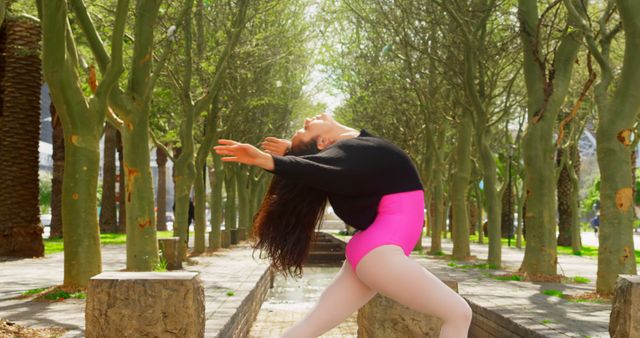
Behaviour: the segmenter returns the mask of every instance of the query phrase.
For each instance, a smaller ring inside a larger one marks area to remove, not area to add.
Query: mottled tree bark
[[[527,103],[528,125],[523,138],[522,147],[526,176],[526,240],[525,255],[519,271],[531,274],[556,275],[557,267],[556,228],[556,181],[554,157],[556,147],[553,138],[558,114],[567,94],[574,64],[580,44],[581,33],[577,31],[569,31],[562,37],[556,50],[549,70],[542,66],[540,58],[541,52],[538,40],[542,38],[538,29],[539,25],[538,3],[534,0],[519,0],[518,11],[523,49],[525,82],[527,90]],[[554,74],[548,77],[547,71]]]
[[[582,12],[571,2],[564,3],[575,21],[575,27],[584,32],[584,36],[589,50],[597,62],[601,71],[600,80],[594,88],[598,115],[598,125],[596,137],[597,147],[597,157],[601,175],[600,195],[601,205],[601,218],[599,232],[598,263],[596,290],[599,294],[613,294],[618,274],[637,274],[633,237],[634,208],[633,187],[630,156],[634,125],[637,120],[640,97],[636,92],[640,86],[640,69],[637,65],[640,55],[640,2],[629,0],[609,1],[600,21],[601,23],[597,42]],[[606,25],[608,17],[616,6],[620,16],[625,36],[624,56],[622,68],[614,73],[610,60],[611,43],[618,29],[609,30]]]
[[[101,257],[96,195],[100,160],[99,143],[107,109],[107,98],[123,70],[122,61],[122,47],[128,4],[126,0],[118,0],[112,38],[113,53],[110,67],[104,74],[102,82],[98,85],[90,83],[95,93],[90,99],[86,98],[76,71],[77,65],[75,46],[69,33],[66,1],[58,0],[42,0],[41,15],[43,30],[43,57],[44,73],[65,132],[65,160],[62,199],[62,210],[64,233],[64,284],[71,287],[86,287],[90,278],[101,271]]]
[[[572,233],[575,223],[579,221],[575,218],[578,214],[574,207],[578,204],[577,198],[578,194],[574,194],[574,190],[579,190],[578,186],[574,184],[567,166],[562,162],[562,156],[571,156],[573,175],[578,175],[580,165],[578,148],[575,144],[570,146],[568,150],[571,154],[566,154],[567,150],[557,149],[556,162],[560,171],[557,187],[558,215],[559,217],[558,222],[559,232],[557,240],[557,245],[568,246],[572,245]],[[558,166],[563,165],[562,169]]]
[[[116,192],[115,172],[116,168],[115,161],[116,141],[116,129],[108,123],[105,126],[104,136],[103,159],[103,177],[101,206],[99,220],[100,229],[101,233],[116,233],[118,227],[115,196]]]

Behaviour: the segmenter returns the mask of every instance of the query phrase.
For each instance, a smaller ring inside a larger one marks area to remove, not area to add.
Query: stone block
[[[357,320],[358,326],[357,338],[395,338],[418,337],[439,337],[442,321],[441,319],[436,317],[427,315],[407,307],[379,293],[366,304],[358,310]],[[448,278],[439,277],[442,281],[455,291],[458,292],[457,282]]]
[[[615,290],[610,317],[609,328],[609,333],[612,338],[632,337],[640,337],[640,276],[636,275],[619,275],[616,285]]]
[[[135,337],[139,338],[154,337],[204,337],[205,312],[203,283],[196,272],[104,272],[89,279],[85,312],[86,330],[86,337]]]
[[[167,270],[175,270],[182,269],[182,259],[180,259],[179,254],[178,248],[179,242],[179,237],[172,237],[166,238],[158,239],[159,247],[162,253],[162,257],[167,261]]]

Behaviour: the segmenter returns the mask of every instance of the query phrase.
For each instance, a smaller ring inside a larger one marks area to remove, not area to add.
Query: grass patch
[[[587,292],[575,295],[569,295],[565,294],[561,291],[552,289],[542,291],[543,294],[560,298],[564,299],[571,302],[582,303],[582,302],[601,303],[599,304],[607,303],[611,303],[611,297],[604,297],[599,295],[595,292]]]
[[[547,289],[549,290],[544,290],[542,293],[546,295],[553,296],[561,298],[565,297],[564,296],[563,292],[558,290],[552,289]]]
[[[43,288],[39,288],[28,290],[21,292],[21,295],[24,296],[29,296],[41,293],[46,290],[50,288],[49,287],[45,287]]]
[[[43,299],[50,300],[62,300],[71,298],[78,299],[85,299],[86,297],[86,293],[84,292],[72,292],[72,293],[57,289],[59,290],[54,290],[51,292],[45,293],[42,297]]]
[[[34,297],[33,300],[40,301],[56,301],[73,298],[74,299],[86,299],[86,289],[80,288],[70,288],[63,286],[50,286],[52,287],[39,288],[28,290],[21,292],[21,297]]]
[[[159,259],[154,268],[154,271],[159,272],[164,272],[168,271],[167,268],[168,263],[164,256],[160,253],[159,254]]]
[[[235,294],[235,292],[233,291],[229,291],[225,294],[228,296],[234,296]]]
[[[582,246],[580,251],[576,252],[574,252],[572,247],[570,246],[557,246],[557,252],[560,254],[580,256],[591,257],[597,257],[598,255],[598,248],[593,246]],[[636,250],[636,255],[640,254],[640,252]]]
[[[540,322],[543,324],[547,324],[554,323],[554,321],[549,319],[544,319]]]
[[[482,270],[491,269],[496,269],[495,265],[486,263],[468,264],[458,264],[455,262],[449,262],[447,265],[451,267],[457,268],[468,269],[484,269]]]
[[[509,274],[505,275],[492,275],[491,277],[497,280],[504,281],[521,281],[523,280],[522,276],[521,276],[517,274]]]
[[[573,252],[573,248],[570,246],[557,246],[557,250],[558,254],[591,257],[598,257],[598,248],[594,246],[582,246],[580,251],[576,252]],[[469,236],[470,242],[477,244],[478,240],[478,236],[473,234]],[[508,238],[501,238],[502,246],[504,247],[508,247]],[[636,261],[640,263],[640,250],[635,250]],[[511,241],[511,247],[515,247],[516,239],[515,241],[515,234]],[[488,245],[489,239],[488,237],[484,237],[483,245]],[[522,241],[522,248],[526,248],[526,242],[523,236]]]
[[[107,233],[103,234],[100,234],[100,239],[101,245],[122,245],[126,244],[126,234],[120,234]],[[58,252],[62,252],[64,248],[63,238],[54,238],[52,239],[44,239],[45,251],[45,255],[47,255]],[[157,231],[157,238],[166,238],[173,237],[173,231]],[[193,232],[190,232],[190,238],[195,235]]]
[[[573,279],[573,280],[575,283],[579,283],[583,284],[588,283],[591,281],[589,278],[579,276],[575,276]]]

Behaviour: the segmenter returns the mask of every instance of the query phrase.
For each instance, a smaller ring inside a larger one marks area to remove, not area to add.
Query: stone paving
[[[249,338],[263,338],[280,337],[285,330],[303,318],[314,306],[322,292],[333,280],[340,269],[339,267],[305,267],[302,279],[285,278],[281,275],[277,274],[274,281],[274,287],[270,290],[250,331]],[[351,316],[337,326],[321,336],[323,338],[356,338],[357,324],[356,320],[357,312],[354,312]]]
[[[525,250],[504,247],[502,253],[504,270],[493,272],[489,270],[453,268],[447,265],[449,261],[424,255],[411,255],[419,262],[432,271],[444,271],[459,282],[459,293],[470,301],[513,320],[518,324],[531,328],[548,337],[609,337],[608,328],[610,305],[590,302],[578,303],[543,294],[543,290],[552,289],[561,291],[567,294],[576,294],[594,290],[596,277],[596,259],[562,254],[558,256],[559,265],[558,272],[570,277],[579,276],[588,278],[591,282],[584,284],[535,283],[514,281],[499,281],[491,277],[491,273],[504,273],[517,270]],[[61,284],[63,273],[62,252],[44,258],[19,260],[0,263],[0,318],[8,319],[30,327],[64,326],[71,330],[63,337],[81,337],[84,329],[84,300],[67,300],[63,302],[38,302],[12,299],[22,291]],[[245,243],[232,249],[222,249],[209,256],[197,257],[198,265],[186,266],[188,270],[201,271],[201,277],[205,283],[207,328],[206,336],[210,338],[231,315],[240,302],[252,288],[268,266],[266,261],[252,258],[250,249]],[[327,268],[315,276],[312,268],[306,268],[305,273],[306,279],[283,281],[281,275],[276,275],[275,288],[270,290],[250,333],[250,337],[276,337],[304,316],[314,305],[317,297],[337,273],[338,268]],[[125,246],[108,245],[103,247],[103,270],[118,270],[125,266]],[[356,337],[355,314],[322,337]],[[487,257],[487,245],[471,243],[471,252],[481,260]],[[453,244],[448,240],[443,238],[442,245],[445,252],[450,254]],[[423,238],[423,246],[429,248],[430,238]],[[235,296],[226,296],[228,290],[234,290]]]
[[[543,294],[542,291],[550,289],[559,290],[566,294],[576,294],[595,290],[596,260],[587,258],[567,255],[559,255],[559,263],[566,276],[579,276],[589,278],[589,283],[579,284],[537,283],[513,281],[500,281],[491,277],[492,274],[505,274],[518,268],[524,253],[524,249],[503,248],[504,269],[496,271],[477,269],[466,269],[449,267],[447,260],[424,255],[412,254],[414,259],[431,271],[447,274],[459,282],[459,293],[468,300],[512,320],[517,324],[529,328],[546,337],[609,337],[608,326],[611,304],[584,302],[571,302],[561,298]],[[296,310],[266,303],[261,310],[251,332],[257,334],[253,337],[275,337],[274,332],[281,332],[301,318],[311,308],[312,304]],[[355,321],[357,311],[346,321],[321,337],[356,337],[357,327]],[[471,243],[471,252],[481,260],[487,257],[487,245]],[[442,245],[444,253],[451,253],[453,243],[443,238]],[[423,238],[423,244],[426,249],[430,246],[430,238]],[[269,292],[268,298],[278,297]]]
[[[62,284],[63,275],[63,253],[56,253],[44,258],[19,260],[0,263],[0,317],[28,327],[64,327],[69,329],[63,337],[84,337],[84,300],[70,299],[60,302],[41,302],[15,298],[23,291]],[[247,243],[242,243],[229,249],[221,249],[207,256],[193,257],[198,265],[185,265],[185,270],[198,271],[205,287],[205,312],[206,320],[205,337],[213,337],[235,312],[235,310],[255,286],[257,281],[265,272],[269,265],[267,260],[252,257],[252,250]],[[116,271],[125,267],[126,254],[124,245],[107,245],[102,247],[103,271]],[[228,296],[227,291],[233,291],[234,295]]]

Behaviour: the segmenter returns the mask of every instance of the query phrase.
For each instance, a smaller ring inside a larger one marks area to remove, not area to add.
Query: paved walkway
[[[70,329],[63,337],[84,337],[84,300],[69,299],[61,302],[39,302],[22,299],[15,299],[22,291],[62,284],[63,278],[63,253],[56,253],[45,258],[20,260],[0,263],[0,317],[30,327],[45,327],[56,326]],[[265,273],[269,263],[255,255],[256,261],[252,257],[252,249],[244,243],[229,249],[221,249],[208,256],[195,257],[196,265],[185,265],[185,270],[198,271],[205,287],[205,309],[206,323],[205,336],[212,337],[228,321],[242,301],[255,286],[257,281]],[[103,271],[114,271],[126,267],[125,245],[108,245],[102,247]],[[234,296],[227,296],[227,291],[234,291]]]
[[[611,305],[591,302],[572,302],[558,297],[545,295],[542,291],[551,289],[561,291],[565,294],[578,294],[595,290],[597,260],[588,258],[570,255],[558,255],[559,268],[558,272],[570,277],[579,276],[589,278],[590,283],[581,284],[538,283],[514,281],[500,281],[492,278],[491,274],[504,274],[519,269],[525,250],[505,247],[502,252],[504,271],[454,268],[447,265],[449,261],[428,256],[415,256],[426,268],[445,271],[459,282],[459,293],[472,302],[494,311],[523,325],[549,337],[609,337],[608,328]],[[488,246],[472,243],[471,248],[472,254],[483,260],[487,258]],[[443,238],[442,245],[444,253],[452,253],[452,241]],[[423,244],[426,249],[430,246],[430,238],[423,238]]]
[[[576,294],[595,290],[596,270],[596,259],[560,254],[558,272],[570,277],[579,276],[588,278],[591,282],[584,284],[564,284],[499,281],[491,277],[491,273],[507,273],[502,271],[454,268],[447,265],[448,261],[430,256],[412,255],[416,260],[432,271],[443,271],[459,281],[459,292],[469,300],[550,337],[608,337],[609,304],[571,302],[557,297],[544,295],[541,291],[549,289],[559,290],[567,294]],[[64,337],[82,337],[84,328],[84,300],[67,300],[63,302],[37,302],[12,299],[22,291],[61,284],[63,273],[62,252],[45,258],[14,261],[0,263],[0,317],[33,327],[62,326],[71,329]],[[251,255],[251,250],[246,244],[230,249],[222,249],[211,256],[196,258],[198,265],[187,266],[188,270],[201,271],[201,277],[205,283],[207,330],[207,337],[227,320],[267,267],[267,262],[262,260],[254,261]],[[337,271],[325,270],[314,277],[312,269],[308,269],[307,279],[283,281],[281,276],[276,275],[275,288],[270,291],[251,332],[252,337],[275,337],[304,316],[316,301],[318,296],[331,281]],[[125,266],[125,246],[103,246],[103,270],[118,270]],[[516,271],[522,259],[525,250],[504,247],[502,257],[506,270]],[[355,313],[348,320],[322,337],[356,337]],[[471,252],[480,259],[486,259],[488,246],[471,243]],[[452,243],[445,239],[442,243],[444,252],[451,253]],[[423,246],[429,248],[430,238],[423,238]],[[235,296],[225,296],[228,290],[234,290]]]
[[[548,337],[609,337],[608,326],[611,305],[587,302],[571,302],[564,299],[543,294],[544,290],[552,289],[561,291],[566,294],[577,294],[595,290],[596,260],[579,256],[559,255],[559,264],[567,277],[579,276],[589,278],[590,282],[585,284],[538,283],[511,281],[501,281],[491,278],[493,274],[504,274],[517,270],[524,255],[524,250],[512,248],[503,248],[504,270],[495,271],[491,270],[455,268],[449,266],[450,261],[430,256],[411,254],[414,259],[431,271],[447,274],[459,282],[459,292],[468,300],[493,311],[522,325]],[[302,281],[286,282],[278,277],[275,282],[276,287],[269,292],[251,332],[251,338],[266,337],[275,337],[302,318],[314,305],[318,297],[338,270],[319,272],[307,267]],[[322,336],[323,338],[344,337],[357,337],[356,311],[347,320]],[[487,255],[487,245],[472,243],[471,248],[472,254],[483,260]],[[453,243],[443,238],[442,246],[445,253],[451,253]],[[430,246],[430,238],[423,238],[423,244],[426,249]]]

